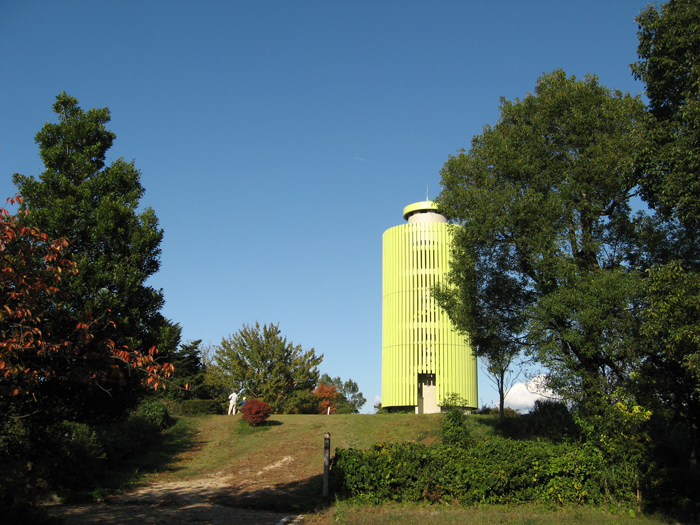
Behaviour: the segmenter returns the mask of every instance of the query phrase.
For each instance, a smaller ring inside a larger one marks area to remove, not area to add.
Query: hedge
[[[377,503],[389,500],[407,502],[448,502],[457,501],[465,505],[484,503],[595,503],[603,501],[631,501],[637,496],[618,488],[612,480],[605,478],[605,466],[599,451],[581,444],[553,444],[536,441],[515,441],[497,437],[489,437],[465,447],[442,445],[431,446],[415,443],[377,444],[366,450],[336,449],[331,466],[331,484],[337,496]]]

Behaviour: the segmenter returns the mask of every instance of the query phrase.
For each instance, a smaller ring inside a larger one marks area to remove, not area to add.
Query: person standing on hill
[[[238,395],[237,392],[233,391],[229,396],[230,403],[229,404],[228,415],[235,415],[236,413],[236,404],[238,399]]]

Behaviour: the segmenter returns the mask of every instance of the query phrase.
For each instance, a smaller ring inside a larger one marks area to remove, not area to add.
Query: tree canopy
[[[638,357],[628,338],[637,328],[634,313],[639,294],[639,274],[630,266],[626,249],[634,240],[635,227],[629,202],[634,193],[633,175],[638,152],[643,144],[642,133],[644,106],[639,98],[607,89],[591,74],[580,81],[559,70],[539,78],[534,93],[513,102],[502,99],[498,123],[473,139],[471,150],[449,158],[441,172],[443,190],[436,200],[440,211],[455,223],[454,264],[443,286],[438,288],[436,298],[459,329],[471,335],[479,353],[493,357],[521,346],[550,369],[547,387],[583,403],[626,382]]]
[[[234,390],[249,398],[261,399],[270,405],[276,413],[316,411],[317,401],[312,392],[318,383],[319,375],[318,366],[322,361],[324,355],[316,356],[314,349],[304,351],[300,345],[294,345],[281,335],[279,324],[260,325],[256,322],[254,326],[246,325],[236,333],[222,339],[221,344],[214,348],[214,354],[207,371],[209,384],[222,393]]]
[[[46,123],[36,136],[40,154],[46,169],[38,178],[17,174],[13,178],[23,198],[21,210],[32,210],[20,219],[23,224],[35,227],[52,238],[65,238],[69,242],[66,254],[76,265],[77,273],[64,280],[63,289],[70,294],[70,309],[74,312],[109,312],[118,329],[115,343],[143,349],[161,345],[160,334],[167,322],[160,313],[164,301],[162,291],[153,289],[145,283],[160,267],[160,244],[164,234],[151,207],[139,212],[139,200],[144,194],[139,172],[133,163],[118,158],[110,166],[105,166],[105,157],[115,138],[115,134],[105,128],[111,116],[107,108],[82,110],[75,99],[64,92],[57,96],[53,108],[59,123]]]
[[[667,216],[672,216],[696,226],[700,216],[700,101],[700,5],[697,1],[673,0],[661,6],[650,5],[636,18],[639,25],[637,52],[640,60],[631,65],[634,76],[644,82],[649,103],[649,120],[648,135],[650,140],[638,172],[638,180],[645,199],[651,207]]]
[[[340,377],[331,378],[329,375],[324,373],[319,380],[319,384],[336,388],[337,395],[334,399],[335,413],[342,414],[358,414],[360,410],[366,401],[356,382],[350,379],[344,383]]]
[[[648,381],[643,387],[655,394],[653,399],[671,407],[677,418],[690,423],[693,430],[692,465],[697,465],[700,422],[700,320],[697,306],[700,302],[700,255],[697,250],[700,245],[700,47],[700,2],[685,0],[673,0],[661,6],[650,5],[636,18],[639,25],[637,54],[640,60],[631,65],[635,78],[644,81],[649,102],[646,133],[648,142],[637,171],[643,197],[656,214],[657,230],[663,231],[665,243],[658,243],[657,253],[645,284],[645,292],[648,299],[642,330],[649,344],[649,357],[645,363]]]
[[[40,413],[44,424],[63,419],[79,420],[99,418],[94,410],[83,409],[88,400],[75,399],[69,392],[108,388],[123,384],[130,370],[139,369],[147,372],[147,383],[157,387],[161,377],[172,373],[172,366],[155,362],[153,350],[144,352],[117,345],[109,335],[116,332],[114,323],[97,312],[74,314],[69,307],[70,297],[63,289],[64,278],[77,274],[76,264],[64,256],[69,243],[65,238],[53,240],[35,228],[22,225],[16,216],[11,216],[4,208],[0,208],[0,376],[0,408],[4,418],[13,417],[23,418]],[[102,414],[110,414],[109,408],[102,407]]]

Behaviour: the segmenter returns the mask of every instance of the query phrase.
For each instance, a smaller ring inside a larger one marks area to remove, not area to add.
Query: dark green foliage
[[[468,447],[471,443],[470,433],[466,425],[467,419],[467,415],[464,408],[468,403],[457,394],[451,394],[446,397],[445,401],[441,406],[443,414],[440,424],[440,433],[443,444],[461,447]]]
[[[140,403],[135,412],[136,415],[141,417],[160,430],[164,429],[172,425],[174,421],[170,415],[166,406],[162,403],[148,400]]]
[[[203,399],[211,399],[216,396],[212,389],[205,384],[206,366],[203,359],[200,339],[181,344],[175,349],[163,356],[163,360],[173,365],[175,369],[173,376],[169,378],[167,388],[161,391],[160,396],[171,399],[180,400]]]
[[[286,412],[292,414],[317,414],[319,410],[319,399],[312,391],[298,390],[291,395],[287,404]]]
[[[241,410],[243,420],[253,426],[259,425],[269,418],[273,411],[271,407],[268,404],[261,400],[255,399],[247,399]]]
[[[647,404],[658,410],[659,405],[670,408],[677,419],[689,426],[693,435],[689,458],[691,466],[697,469],[697,458],[700,452],[700,325],[697,306],[700,300],[700,258],[697,254],[700,231],[700,87],[700,3],[696,0],[672,0],[660,6],[650,5],[636,18],[639,25],[637,54],[640,60],[631,66],[635,77],[644,82],[649,101],[646,134],[648,146],[641,151],[635,179],[643,198],[656,213],[656,230],[663,233],[664,240],[652,244],[655,251],[645,290],[648,300],[642,332],[646,337],[650,355],[641,374],[640,395],[647,394]]]
[[[182,415],[211,415],[224,414],[227,412],[219,401],[211,399],[191,399],[182,401],[179,405],[179,410]]]
[[[392,501],[458,502],[464,505],[473,505],[483,503],[596,503],[606,501],[629,502],[635,495],[617,489],[614,483],[604,477],[602,457],[594,450],[569,444],[554,445],[543,442],[527,442],[491,437],[477,442],[466,448],[441,445],[432,447],[416,443],[394,444],[378,444],[367,450],[337,449],[331,467],[333,485],[340,497],[351,497],[373,502]]]
[[[456,224],[453,263],[444,286],[437,289],[436,298],[459,330],[472,338],[478,352],[497,357],[503,352],[512,353],[524,347],[549,370],[545,384],[570,400],[585,403],[627,381],[640,357],[633,341],[638,327],[634,306],[641,293],[640,274],[629,265],[627,246],[634,241],[634,224],[629,201],[635,191],[631,179],[642,138],[644,106],[640,99],[602,87],[593,75],[577,81],[560,70],[540,77],[533,93],[513,102],[502,100],[499,121],[474,138],[470,150],[449,158],[441,172],[443,190],[436,200],[440,211]]]
[[[52,485],[58,488],[74,490],[90,485],[94,482],[96,475],[103,466],[107,458],[97,432],[87,424],[75,423],[66,421],[54,428],[52,443],[60,452],[57,456],[57,464],[52,468],[53,474]]]
[[[647,506],[650,511],[660,510],[683,518],[689,523],[697,523],[697,519],[700,518],[700,499],[698,495],[700,491],[700,471],[683,468],[666,468],[657,470],[651,475],[649,484],[654,492]]]
[[[77,266],[78,274],[64,276],[60,291],[68,293],[62,317],[47,318],[44,330],[59,338],[86,313],[91,313],[98,320],[92,331],[96,341],[112,340],[118,348],[124,345],[144,352],[155,346],[166,352],[174,341],[167,319],[162,316],[163,294],[145,283],[159,269],[160,245],[163,233],[152,209],[137,210],[144,190],[140,182],[140,174],[133,163],[118,159],[109,166],[105,165],[106,154],[116,136],[105,127],[111,118],[107,108],[83,111],[75,98],[61,92],[53,108],[59,123],[46,123],[35,138],[46,170],[37,177],[15,174],[13,179],[23,197],[22,209],[30,212],[21,219],[24,224],[36,227],[51,238],[65,237],[70,242],[67,254]],[[43,382],[37,393],[45,418],[74,420],[92,424],[105,424],[124,416],[145,392],[141,387],[141,374],[106,374],[99,385],[91,384],[71,372],[79,366],[66,359],[49,380]],[[111,365],[126,368],[118,359],[101,364],[106,368]]]
[[[534,435],[557,442],[567,438],[571,438],[578,435],[578,430],[574,420],[567,406],[561,401],[537,399],[533,408],[527,416],[524,416],[526,430],[529,434]]]
[[[58,124],[46,123],[36,137],[46,169],[38,178],[16,174],[14,180],[24,199],[22,208],[32,210],[25,220],[53,238],[66,237],[71,243],[70,250],[80,273],[66,281],[64,289],[72,295],[71,303],[76,312],[102,312],[111,311],[114,319],[119,319],[119,336],[116,343],[136,348],[147,348],[157,344],[156,333],[165,321],[159,313],[163,303],[162,293],[146,285],[145,281],[159,269],[160,244],[163,234],[153,211],[149,207],[140,213],[136,211],[144,190],[140,183],[140,174],[132,163],[120,159],[105,167],[106,154],[116,136],[104,127],[110,120],[109,110],[105,108],[83,111],[75,98],[61,92],[53,108],[59,119]]]
[[[53,491],[65,495],[78,492],[84,493],[100,485],[109,469],[146,450],[160,439],[161,430],[173,422],[163,405],[156,402],[145,402],[125,419],[106,425],[95,426],[69,421],[35,427],[29,419],[5,420],[0,433],[0,505],[6,508],[35,503],[41,496]]]
[[[644,150],[637,174],[643,197],[651,207],[668,217],[676,217],[688,225],[695,224],[700,218],[700,179],[697,174],[700,163],[700,72],[700,4],[694,0],[672,0],[661,6],[650,5],[640,13],[637,19],[639,25],[637,53],[640,60],[632,65],[634,76],[645,83],[649,106],[649,147]]]
[[[477,414],[484,415],[500,415],[501,411],[499,407],[494,407],[482,406],[477,412]],[[504,407],[502,412],[503,412],[504,417],[517,417],[521,415],[518,411],[510,407]]]
[[[340,377],[331,378],[328,374],[323,373],[318,383],[330,386],[336,386],[338,395],[334,403],[336,408],[335,414],[357,414],[366,402],[365,398],[359,390],[357,383],[350,379],[344,383]]]
[[[159,427],[145,418],[134,413],[130,417],[105,427],[99,427],[97,431],[108,462],[117,463],[135,455],[141,452],[158,440]]]
[[[212,362],[208,364],[206,372],[206,383],[220,396],[225,397],[232,391],[243,392],[246,397],[261,399],[271,406],[275,413],[289,413],[299,408],[292,404],[299,401],[298,392],[312,392],[318,383],[319,375],[318,366],[322,361],[324,355],[316,356],[314,349],[304,351],[300,345],[294,345],[282,336],[278,325],[272,324],[260,326],[256,321],[255,325],[245,325],[236,333],[222,339],[220,346],[216,347]]]

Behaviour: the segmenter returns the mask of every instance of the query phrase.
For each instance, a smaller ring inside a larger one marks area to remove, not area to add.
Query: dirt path
[[[204,455],[213,447],[226,446],[222,438],[231,434],[227,431],[232,421],[222,418],[204,420],[197,437],[196,449],[179,455],[175,462],[179,470],[194,474],[186,477],[165,474],[160,476],[160,480],[146,484],[124,494],[108,498],[103,504],[57,505],[50,507],[50,514],[64,517],[68,525],[107,524],[170,525],[193,524],[212,524],[273,525],[304,522],[303,516],[297,512],[281,511],[292,507],[296,491],[304,488],[305,479],[311,477],[309,455],[318,452],[300,445],[284,451],[282,457],[279,450],[260,451],[233,461],[217,472],[206,472],[192,467],[196,455]],[[267,510],[247,510],[251,508]]]

